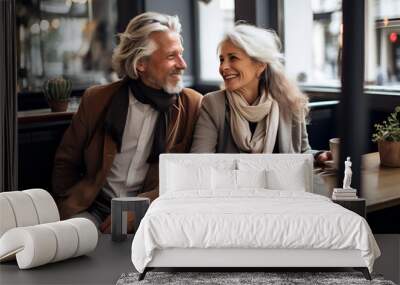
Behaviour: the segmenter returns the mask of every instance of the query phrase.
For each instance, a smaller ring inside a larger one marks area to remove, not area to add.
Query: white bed
[[[259,155],[251,154],[166,154],[160,157],[160,197],[153,202],[142,221],[135,235],[132,246],[132,261],[136,269],[144,275],[149,269],[157,267],[263,267],[352,267],[361,269],[368,279],[375,259],[381,254],[367,223],[362,217],[334,203],[327,198],[312,193],[312,175],[313,159],[311,155],[289,154]]]

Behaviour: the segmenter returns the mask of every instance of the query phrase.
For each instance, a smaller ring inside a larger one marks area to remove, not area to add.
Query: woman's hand
[[[331,160],[333,159],[331,151],[324,151],[320,153],[316,156],[315,161],[316,159],[316,163],[320,164],[324,164],[324,162]]]

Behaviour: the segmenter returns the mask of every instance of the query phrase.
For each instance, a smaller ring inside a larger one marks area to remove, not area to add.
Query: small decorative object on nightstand
[[[350,157],[347,157],[346,161],[344,162],[345,166],[343,185],[343,187],[341,188],[334,188],[333,194],[332,195],[332,199],[335,200],[350,200],[357,199],[357,190],[351,187],[352,171],[351,169],[352,163],[350,160]]]
[[[113,198],[111,202],[111,216],[112,222],[111,226],[112,238],[113,241],[124,241],[127,237],[127,211],[132,211],[135,215],[135,228],[137,229],[148,208],[150,203],[150,199],[142,197],[123,197],[121,198]]]
[[[351,168],[352,164],[348,156],[345,162],[344,161],[345,167],[343,183],[343,188],[334,188],[332,196],[332,200],[343,207],[348,209],[356,213],[365,218],[366,216],[366,203],[365,199],[358,198],[357,194],[357,190],[351,187],[352,172]]]

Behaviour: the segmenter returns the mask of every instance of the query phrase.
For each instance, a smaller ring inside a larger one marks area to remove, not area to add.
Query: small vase
[[[48,103],[50,107],[52,112],[65,112],[67,110],[69,102],[68,100],[64,101],[50,100],[48,100]]]
[[[390,167],[400,167],[400,142],[383,141],[379,141],[378,143],[378,147],[380,158],[381,165],[387,166]]]

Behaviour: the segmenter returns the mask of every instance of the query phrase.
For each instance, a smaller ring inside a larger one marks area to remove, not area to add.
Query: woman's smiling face
[[[243,50],[235,46],[231,41],[227,40],[222,43],[220,47],[220,56],[219,54],[220,62],[219,71],[225,83],[225,87],[229,92],[242,90],[246,92],[257,92],[258,88],[259,77],[266,66],[265,64],[258,62],[249,57]]]

